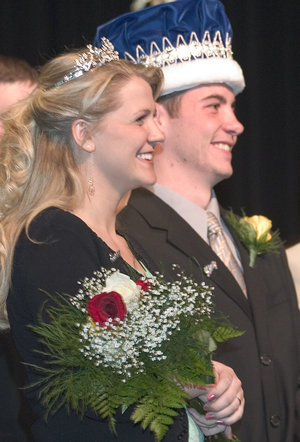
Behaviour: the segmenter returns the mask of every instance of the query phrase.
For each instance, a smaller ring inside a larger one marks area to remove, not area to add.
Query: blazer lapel
[[[213,261],[217,263],[217,269],[212,272],[209,279],[238,304],[244,311],[251,320],[252,318],[249,302],[245,297],[239,285],[229,270],[213,251],[209,245],[173,210],[169,218],[168,237],[169,242],[182,251],[186,256],[199,263],[202,269]]]
[[[188,223],[184,220],[169,206],[151,192],[145,189],[139,189],[132,193],[129,204],[137,210],[147,221],[153,229],[163,229],[167,231],[168,241],[196,264],[199,263],[203,274],[203,279],[207,281],[210,280],[238,304],[244,311],[250,319],[252,319],[251,308],[240,287],[231,273],[228,269],[212,250],[208,244],[190,227]],[[212,272],[211,276],[207,279],[203,272],[203,268],[213,261],[217,263],[218,269]]]
[[[220,208],[221,215],[232,236],[236,246],[239,251],[244,272],[244,277],[246,284],[248,297],[251,303],[252,309],[257,307],[258,311],[264,312],[266,308],[263,301],[264,297],[260,295],[265,292],[264,284],[262,280],[262,276],[258,270],[250,267],[249,264],[249,253],[245,246],[241,242],[238,237],[236,232],[229,222],[226,220],[227,211],[221,207]],[[257,255],[258,262],[261,258]],[[258,269],[261,266],[257,266]]]

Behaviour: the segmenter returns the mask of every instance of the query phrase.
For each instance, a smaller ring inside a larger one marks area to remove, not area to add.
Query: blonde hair
[[[7,328],[6,300],[11,279],[12,263],[16,243],[23,228],[28,233],[29,225],[36,215],[46,208],[52,206],[71,211],[81,204],[87,188],[80,171],[79,147],[73,139],[71,129],[72,123],[78,119],[84,119],[96,127],[104,116],[121,106],[118,91],[135,76],[142,78],[151,86],[154,99],[158,97],[162,87],[163,75],[159,68],[149,68],[124,60],[113,61],[89,71],[80,77],[65,83],[58,87],[47,90],[49,86],[57,83],[72,71],[75,60],[80,52],[63,55],[47,63],[41,70],[38,87],[35,94],[16,104],[3,118],[4,134],[0,144],[1,153],[0,160],[0,263],[1,267],[0,282],[0,328]]]

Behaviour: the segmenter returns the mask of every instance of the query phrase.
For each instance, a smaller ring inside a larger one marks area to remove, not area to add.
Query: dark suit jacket
[[[295,424],[296,399],[299,369],[299,331],[297,302],[292,280],[289,272],[285,255],[283,251],[278,255],[268,253],[257,257],[254,268],[250,268],[248,251],[240,242],[232,226],[228,226],[240,254],[248,293],[248,301],[244,296],[238,284],[230,272],[201,237],[169,206],[146,189],[138,189],[132,193],[128,206],[121,212],[120,219],[124,231],[130,233],[145,249],[158,266],[175,277],[172,264],[177,264],[199,282],[203,280],[214,287],[214,298],[217,310],[225,314],[238,329],[246,331],[243,336],[228,341],[218,346],[215,359],[233,368],[242,381],[246,402],[244,415],[241,421],[234,425],[233,432],[244,442],[292,442]],[[202,267],[216,260],[219,269],[214,270],[210,278],[203,275]],[[225,211],[220,210],[224,220]]]

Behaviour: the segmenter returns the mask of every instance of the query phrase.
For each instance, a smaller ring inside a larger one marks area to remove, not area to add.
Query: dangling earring
[[[88,190],[89,194],[93,196],[95,194],[95,190],[93,178],[94,162],[93,156],[91,152],[91,176],[89,180],[88,181]],[[87,147],[89,147],[88,145]]]
[[[95,193],[95,189],[94,184],[92,179],[89,179],[88,184],[89,185],[88,190],[90,195],[94,195]]]

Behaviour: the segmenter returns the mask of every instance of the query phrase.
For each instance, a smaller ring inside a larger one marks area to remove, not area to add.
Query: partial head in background
[[[26,97],[33,92],[37,84],[37,71],[33,68],[24,60],[5,55],[0,55],[0,114],[13,104]],[[0,138],[2,133],[1,117],[0,119]]]

